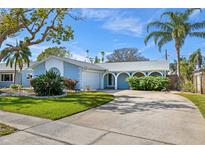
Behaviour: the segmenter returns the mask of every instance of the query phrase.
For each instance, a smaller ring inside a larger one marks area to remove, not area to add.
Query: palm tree
[[[184,43],[187,36],[205,38],[205,32],[201,32],[197,30],[199,30],[205,28],[205,21],[200,22],[190,23],[189,20],[190,17],[196,9],[187,9],[186,11],[182,12],[166,12],[161,15],[161,20],[155,21],[148,24],[147,29],[148,33],[151,27],[158,29],[157,30],[153,31],[146,36],[145,41],[144,39],[145,45],[152,38],[154,39],[154,43],[159,46],[158,47],[161,52],[161,50],[162,46],[171,41],[174,41],[177,57],[177,75],[180,79],[180,50],[182,47]],[[163,17],[167,17],[167,20],[163,21],[161,21]]]
[[[201,49],[198,49],[190,55],[189,59],[189,63],[195,68],[196,64],[198,67],[198,69],[201,68],[201,67],[203,61],[203,57],[201,53]]]
[[[22,71],[23,67],[23,65],[25,62],[28,66],[29,68],[30,61],[31,53],[29,48],[25,46],[24,45],[23,47],[21,42],[18,44],[17,42],[17,46],[21,49],[19,50],[13,51],[11,52],[7,50],[6,49],[1,51],[0,56],[0,61],[5,62],[6,62],[6,66],[8,66],[8,65],[12,68],[14,64],[14,84],[16,84],[16,80],[17,66],[18,66],[20,71]],[[8,45],[6,46],[10,46],[12,45]]]
[[[89,57],[90,59],[89,54],[89,50],[87,48],[86,53],[86,60],[84,61],[89,62]]]
[[[102,57],[101,60],[103,64],[104,60],[105,52],[103,51],[101,51],[101,55]]]

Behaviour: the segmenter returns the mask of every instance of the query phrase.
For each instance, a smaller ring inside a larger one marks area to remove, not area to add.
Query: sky
[[[169,43],[163,47],[160,53],[157,47],[151,39],[146,47],[143,40],[147,34],[146,25],[150,22],[160,19],[161,14],[166,11],[183,11],[184,9],[167,9],[162,8],[150,9],[87,9],[83,9],[74,9],[72,14],[78,14],[84,18],[84,20],[74,20],[69,17],[65,17],[64,24],[66,25],[70,25],[74,31],[74,40],[66,42],[62,42],[60,46],[66,47],[72,54],[74,59],[81,60],[85,61],[86,54],[86,50],[89,50],[89,56],[93,57],[100,56],[100,51],[105,51],[106,55],[108,55],[113,52],[113,50],[120,48],[137,48],[142,55],[151,60],[165,60],[164,51],[167,50],[168,52],[168,59],[171,63],[176,57],[175,50],[173,42]],[[205,57],[205,39],[195,38],[190,38],[188,37],[181,51],[181,56],[188,56],[194,51],[200,47],[202,49],[202,53]],[[58,45],[48,42],[44,42],[44,43],[30,47],[32,54],[32,59],[35,60],[38,54],[48,47],[56,46]],[[205,20],[205,11],[203,8],[202,12],[197,11],[191,16],[190,21],[201,21]],[[3,44],[15,42],[14,38],[10,38]]]

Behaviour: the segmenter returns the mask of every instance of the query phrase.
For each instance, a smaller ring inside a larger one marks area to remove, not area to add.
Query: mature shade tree
[[[200,69],[202,65],[203,61],[203,57],[201,51],[201,49],[198,49],[190,55],[189,59],[189,63],[194,66],[193,67],[195,70],[196,68],[196,64],[198,67],[198,69]]]
[[[48,57],[51,56],[55,56],[63,58],[64,58],[68,57],[67,58],[72,56],[70,52],[63,47],[56,47],[58,46],[54,47],[48,48],[41,52],[37,57],[37,61],[39,61],[43,60]]]
[[[180,50],[184,44],[187,37],[187,36],[205,38],[205,32],[201,32],[198,30],[205,28],[205,21],[199,22],[194,22],[194,23],[189,21],[190,16],[197,10],[195,9],[187,9],[186,11],[182,12],[166,12],[162,14],[161,19],[161,20],[155,21],[148,24],[147,29],[148,33],[151,27],[155,29],[146,36],[145,41],[144,39],[145,45],[152,38],[154,39],[155,45],[156,43],[161,51],[162,46],[171,41],[174,41],[176,51],[177,59],[177,74],[179,78],[180,76]],[[167,17],[166,20],[162,21],[163,17]]]
[[[77,19],[77,17],[71,15],[71,9],[59,9],[49,8],[47,9],[41,8],[39,9],[1,9],[0,12],[0,47],[5,40],[10,37],[14,37],[15,38],[19,33],[22,34],[23,32],[24,37],[21,41],[22,46],[27,47],[39,44],[45,41],[50,41],[54,43],[60,44],[61,41],[68,41],[73,38],[73,31],[70,25],[65,26],[63,23],[65,17],[68,16],[73,17],[71,18]],[[16,45],[10,45],[6,47],[2,50],[7,50],[7,52],[11,51],[11,52],[20,50],[20,47]]]
[[[14,64],[14,84],[16,84],[16,80],[17,66],[21,72],[23,68],[24,63],[25,64],[27,64],[29,68],[31,54],[30,50],[26,45],[25,47],[21,41],[20,43],[16,43],[16,47],[17,47],[20,49],[18,50],[9,51],[5,49],[1,51],[0,59],[4,62],[6,62],[6,66],[10,66],[12,68]]]
[[[126,62],[141,61],[146,61],[150,60],[141,55],[141,53],[139,53],[137,48],[123,48],[119,49],[113,50],[115,51],[111,54],[107,56],[107,60],[109,61],[106,61],[110,63],[113,62]]]

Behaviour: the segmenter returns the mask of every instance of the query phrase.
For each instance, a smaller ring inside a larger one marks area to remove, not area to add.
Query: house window
[[[13,74],[1,74],[1,80],[0,81],[4,81],[3,82],[7,81],[12,82],[13,80]]]
[[[56,74],[60,75],[60,72],[58,68],[54,67],[52,67],[49,71],[55,72]]]

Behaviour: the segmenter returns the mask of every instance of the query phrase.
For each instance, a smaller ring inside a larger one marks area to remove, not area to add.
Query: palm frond
[[[197,22],[190,25],[190,29],[192,30],[196,30],[200,29],[205,28],[205,21],[201,21],[203,22]]]
[[[172,16],[173,12],[170,11],[168,12],[161,13],[163,14],[160,16],[161,19],[165,16],[169,17]]]
[[[170,37],[173,35],[169,32],[159,31],[155,31],[153,32],[152,32],[148,35],[145,37],[144,42],[146,46],[147,44],[147,42],[152,38],[154,38],[155,42],[155,45],[159,37]]]
[[[150,27],[154,27],[162,29],[160,30],[171,32],[172,31],[172,27],[171,27],[170,23],[163,22],[159,21],[155,21],[150,23],[147,25],[147,31],[149,31]]]
[[[201,11],[201,9],[199,8],[190,8],[192,9],[187,9],[185,12],[181,13],[181,19],[185,20],[184,21],[188,20],[189,17],[197,10]]]
[[[194,37],[205,38],[205,32],[193,32],[189,33],[190,38],[191,37]]]
[[[171,41],[172,41],[172,37],[162,37],[158,42],[157,44],[160,52],[162,47],[163,46],[167,43]]]
[[[164,18],[165,16],[169,18],[171,24],[172,22],[175,23],[179,20],[178,17],[179,12],[164,12],[161,16],[161,20],[163,16]]]

